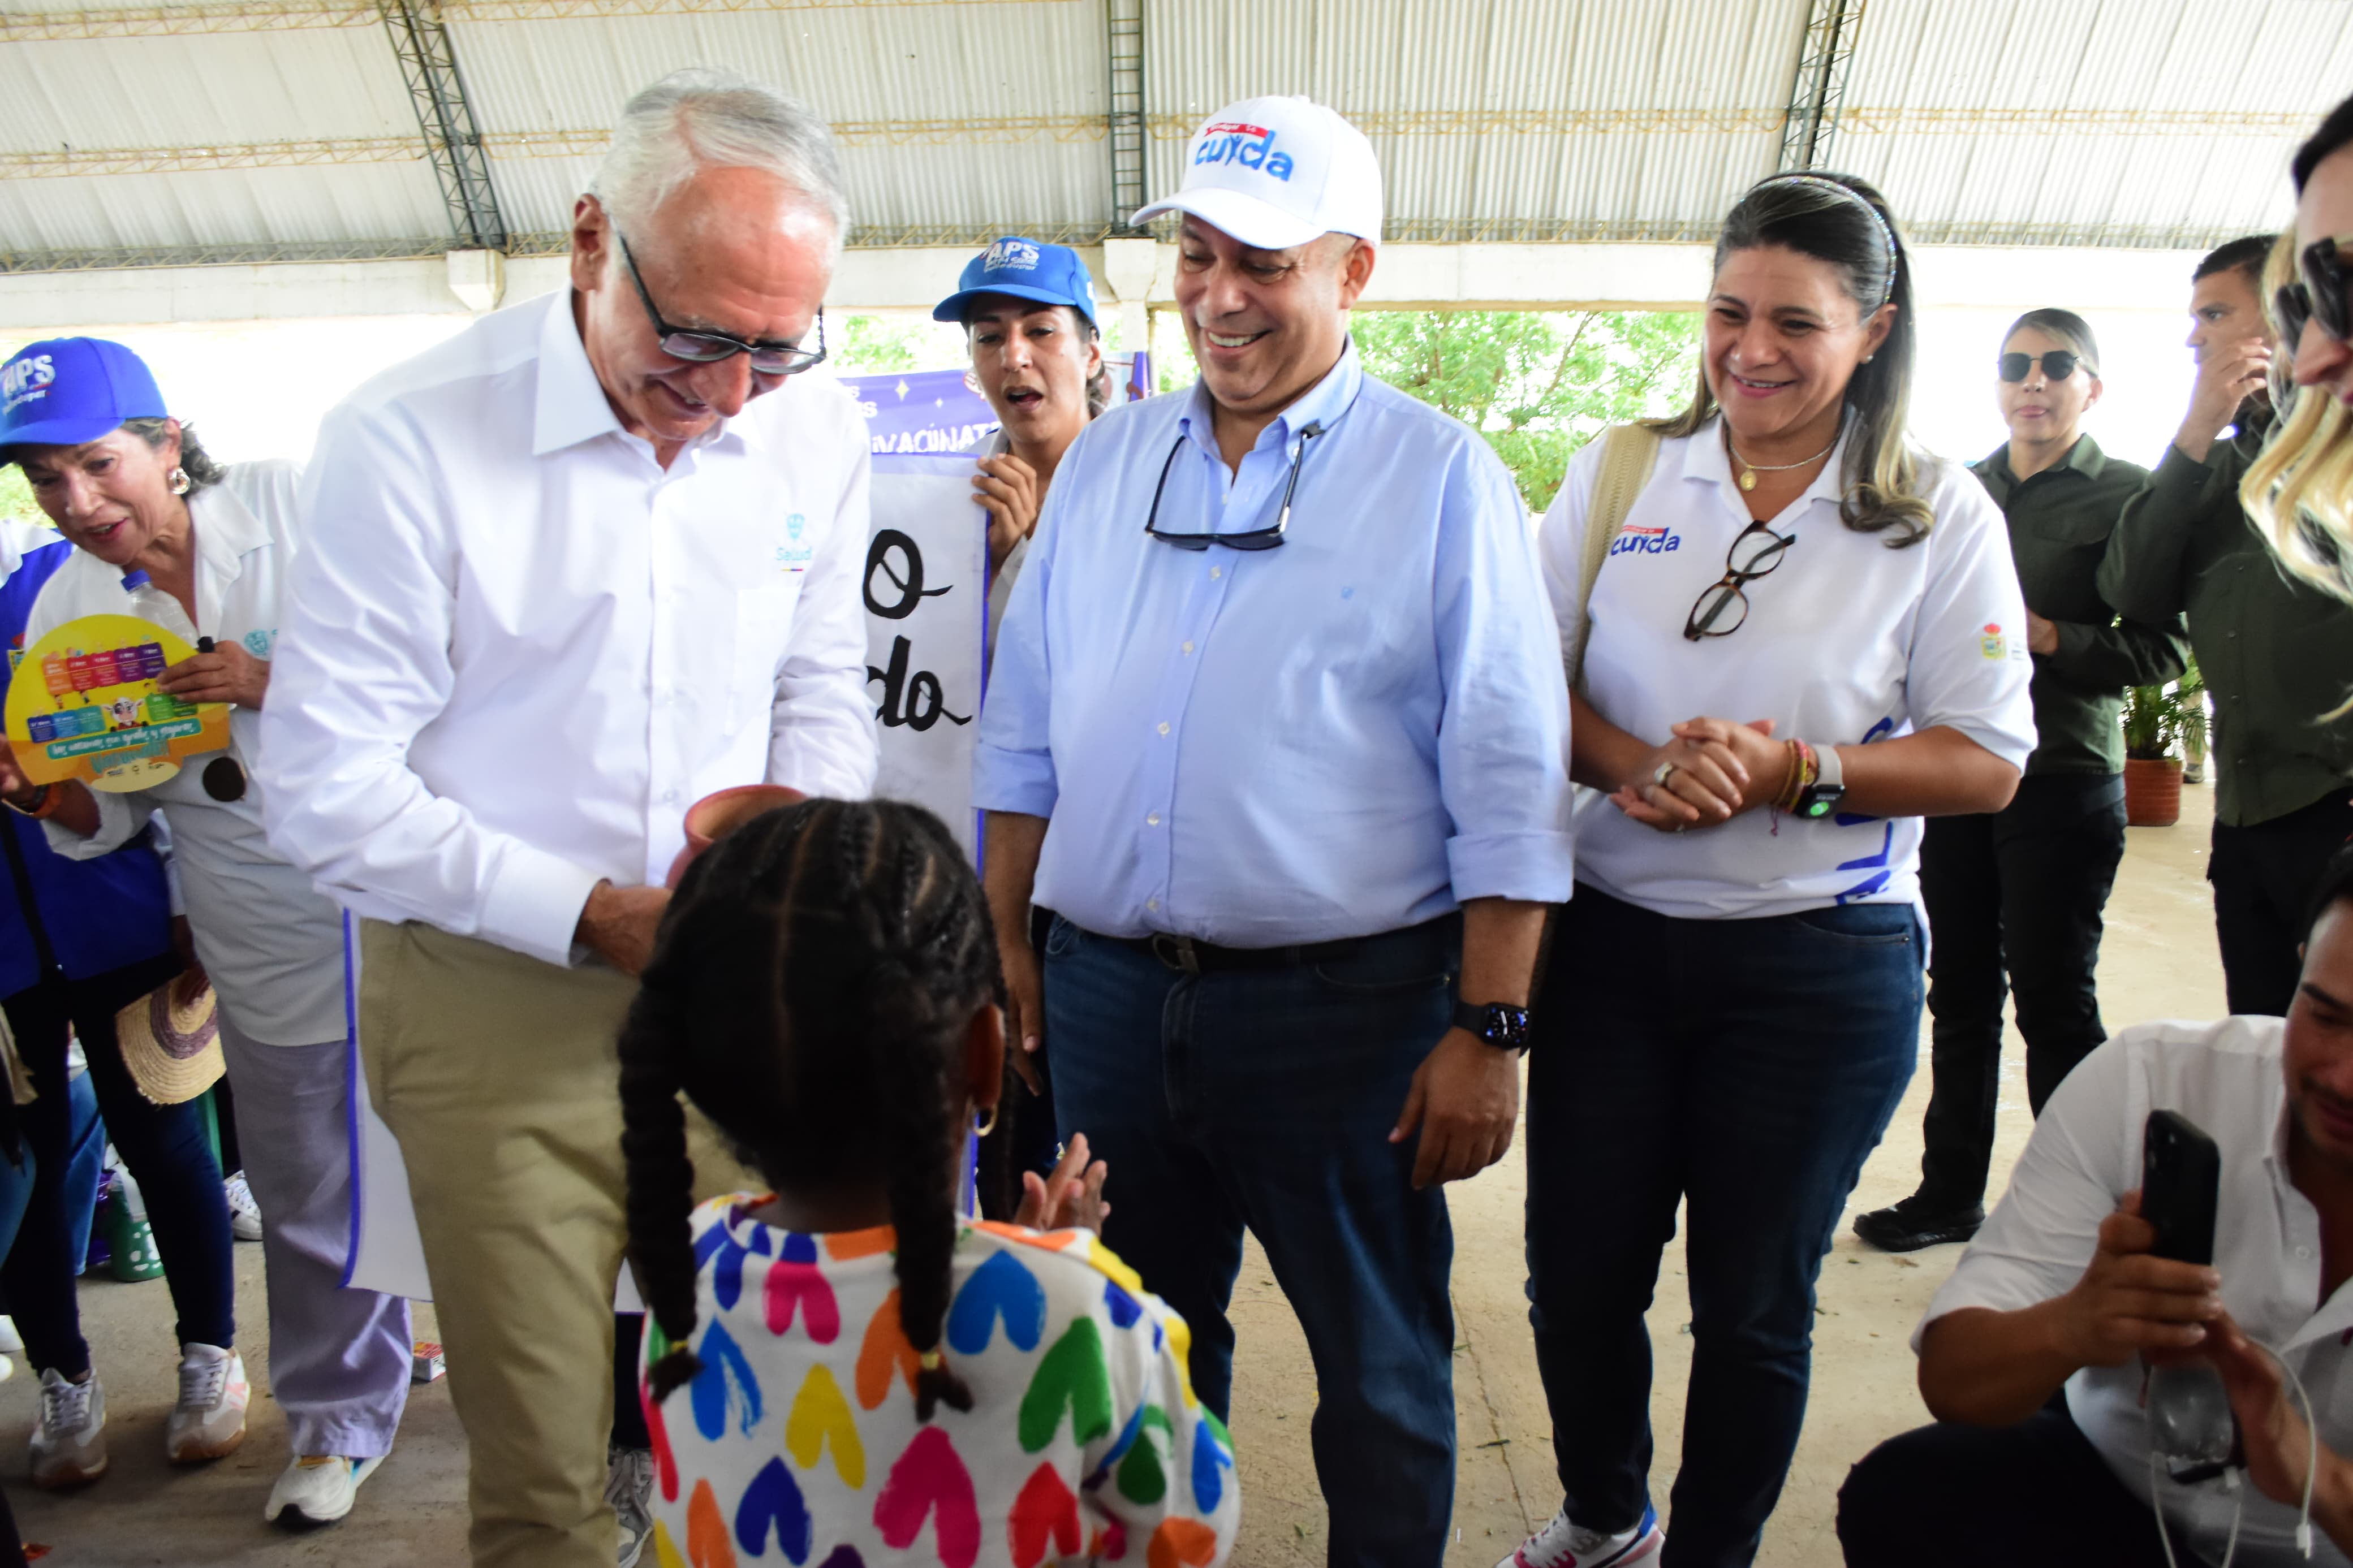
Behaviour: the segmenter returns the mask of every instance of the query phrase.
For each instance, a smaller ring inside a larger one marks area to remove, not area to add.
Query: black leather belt
[[[1291,969],[1348,957],[1360,951],[1367,938],[1340,939],[1324,942],[1266,948],[1233,948],[1179,935],[1156,933],[1141,939],[1099,936],[1099,940],[1114,942],[1148,953],[1171,970],[1191,975],[1225,971]]]

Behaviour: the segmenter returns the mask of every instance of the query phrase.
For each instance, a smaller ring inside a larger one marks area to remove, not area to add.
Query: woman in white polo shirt
[[[231,744],[147,791],[115,795],[65,784],[39,805],[53,847],[72,857],[101,855],[130,840],[158,809],[168,822],[198,957],[217,992],[221,1045],[234,1088],[248,1174],[261,1210],[271,1334],[270,1390],[287,1417],[294,1458],[273,1489],[264,1517],[290,1528],[328,1523],[348,1513],[355,1489],[388,1450],[404,1407],[412,1358],[406,1301],[340,1286],[350,1241],[348,1047],[342,912],[268,845],[252,766],[286,579],[298,542],[297,467],[280,461],[219,466],[164,409],[142,364],[119,345],[104,344],[113,388],[142,383],[137,402],[89,410],[92,418],[28,426],[9,447],[43,509],[78,549],[44,587],[28,620],[28,643],[63,623],[93,614],[132,614],[162,625],[204,652],[166,670],[159,684],[185,700],[231,702]],[[45,343],[61,382],[91,354]],[[224,1400],[242,1406],[243,1371],[229,1358]]]
[[[1521,1568],[1635,1563],[1662,1548],[1649,1495],[1651,1352],[1643,1319],[1680,1203],[1685,1205],[1694,1356],[1672,1519],[1678,1563],[1747,1563],[1778,1494],[1805,1413],[1814,1284],[1847,1194],[1909,1079],[1917,1052],[1924,937],[1915,910],[1920,816],[1996,810],[2010,797],[2033,742],[2023,608],[2000,513],[1969,473],[1910,447],[1904,430],[1914,342],[1909,262],[1883,201],[1860,181],[1810,174],[1760,183],[1734,207],[1718,241],[1705,319],[1701,386],[1685,414],[1656,424],[1657,455],[1585,600],[1581,551],[1606,443],[1578,455],[1542,529],[1542,551],[1567,655],[1584,647],[1573,727],[1579,888],[1556,919],[1530,1049],[1528,1250],[1533,1321],[1566,1499],[1560,1516],[1516,1553]]]

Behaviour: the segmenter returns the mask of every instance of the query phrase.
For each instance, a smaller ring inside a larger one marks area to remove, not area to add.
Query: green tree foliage
[[[0,518],[23,518],[33,521],[44,521],[22,471],[16,464],[0,465]]]
[[[1423,312],[1364,310],[1354,315],[1353,331],[1367,372],[1480,429],[1513,473],[1530,508],[1548,506],[1572,454],[1609,425],[1674,411],[1688,400],[1698,373],[1698,319],[1695,315],[1661,312]]]
[[[936,322],[911,315],[850,315],[828,321],[828,332],[839,334],[829,345],[828,367],[842,376],[950,369],[968,362],[963,330],[958,324]]]

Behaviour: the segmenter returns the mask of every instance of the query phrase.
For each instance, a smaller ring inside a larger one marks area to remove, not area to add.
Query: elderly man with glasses
[[[1567,689],[1529,527],[1509,475],[1478,434],[1366,374],[1346,331],[1381,236],[1380,174],[1368,142],[1335,112],[1300,98],[1261,98],[1228,106],[1194,136],[1182,192],[1154,209],[1181,214],[1176,297],[1202,377],[1194,390],[1112,408],[1066,451],[1006,616],[982,721],[976,795],[987,816],[986,869],[1022,1063],[1049,1054],[1062,1132],[1084,1131],[1113,1173],[1106,1239],[1189,1324],[1192,1382],[1215,1415],[1228,1413],[1235,1331],[1226,1314],[1247,1228],[1257,1235],[1305,1331],[1320,1381],[1313,1436],[1334,1563],[1438,1563],[1444,1554],[1454,1475],[1451,1231],[1441,1187],[1500,1159],[1514,1136],[1527,995],[1546,904],[1571,893]],[[1032,899],[1055,910],[1040,963],[1026,928]]]
[[[628,104],[593,188],[575,205],[569,289],[493,316],[362,387],[324,422],[303,500],[309,531],[275,664],[260,760],[273,843],[359,916],[358,1027],[372,1100],[402,1145],[470,1454],[475,1563],[611,1568],[617,1543],[607,1491],[614,1292],[626,1237],[617,1037],[668,895],[662,886],[697,797],[764,780],[835,797],[865,795],[878,761],[858,580],[869,534],[867,442],[851,401],[792,375],[822,359],[819,306],[849,223],[828,132],[799,103],[723,71],[687,71],[659,81]],[[697,1175],[714,1191],[732,1170],[698,1150]]]

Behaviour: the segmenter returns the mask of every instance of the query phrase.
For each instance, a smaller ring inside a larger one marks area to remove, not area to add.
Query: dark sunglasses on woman
[[[2071,351],[2054,350],[2037,355],[2018,352],[2005,353],[1999,357],[1999,372],[2001,381],[2017,384],[2025,380],[2039,358],[2044,378],[2051,382],[2065,381],[2082,361],[2082,356]]]
[[[2348,309],[2347,258],[2339,245],[2353,246],[2353,235],[2321,238],[2305,248],[2299,258],[2299,280],[2279,289],[2274,300],[2284,343],[2292,348],[2307,321],[2316,321],[2325,333],[2340,342],[2353,341],[2353,309]]]

